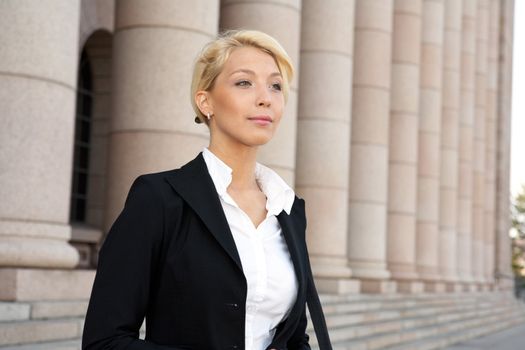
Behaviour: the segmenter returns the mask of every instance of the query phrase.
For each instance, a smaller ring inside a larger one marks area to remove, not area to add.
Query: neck
[[[208,149],[232,169],[232,181],[229,188],[236,190],[245,190],[258,188],[255,176],[255,170],[257,151],[257,147],[248,147],[236,148],[233,150],[223,145],[218,145],[212,142],[211,142]]]

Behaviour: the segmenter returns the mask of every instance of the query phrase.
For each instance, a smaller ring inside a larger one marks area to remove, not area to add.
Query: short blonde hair
[[[289,85],[293,75],[293,66],[290,58],[278,41],[269,35],[259,31],[251,30],[231,30],[222,33],[216,39],[205,46],[197,58],[194,67],[191,88],[191,100],[192,106],[197,116],[194,120],[198,123],[207,123],[207,119],[199,109],[195,101],[195,96],[198,91],[210,91],[213,87],[217,77],[221,72],[232,51],[237,48],[246,47],[253,47],[259,49],[273,57],[282,76],[283,80],[282,89],[285,101],[287,101],[289,90]]]

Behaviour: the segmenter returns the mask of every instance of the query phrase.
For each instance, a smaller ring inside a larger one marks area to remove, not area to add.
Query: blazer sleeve
[[[287,348],[290,350],[310,350],[311,348],[309,344],[309,336],[306,332],[307,321],[306,312],[306,306],[301,315],[299,323],[295,331],[287,343]]]
[[[155,192],[155,188],[147,176],[141,176],[135,180],[130,190],[123,210],[111,228],[99,254],[99,262],[85,321],[82,343],[82,349],[90,350],[101,349],[166,350],[175,348],[161,346],[138,339],[140,327],[146,314],[152,280],[157,264],[163,232],[164,216],[162,197]]]

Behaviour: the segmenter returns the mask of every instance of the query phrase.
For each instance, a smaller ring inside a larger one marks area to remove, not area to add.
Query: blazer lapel
[[[211,233],[242,271],[241,261],[232,235],[213,182],[208,172],[202,153],[200,153],[196,158],[181,168],[170,174],[166,179],[176,192],[182,197],[201,219]]]
[[[291,257],[298,282],[298,292],[296,301],[289,315],[289,317],[285,322],[283,329],[279,333],[283,335],[286,334],[289,328],[297,324],[296,319],[301,316],[305,301],[307,284],[306,277],[307,275],[305,270],[306,262],[304,253],[299,244],[299,239],[304,236],[305,233],[297,232],[297,228],[301,226],[295,221],[298,220],[297,216],[293,215],[294,209],[292,208],[291,216],[282,211],[277,217],[282,229],[283,235],[287,244]]]

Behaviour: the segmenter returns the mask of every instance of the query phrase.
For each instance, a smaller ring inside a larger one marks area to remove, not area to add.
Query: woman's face
[[[208,109],[212,117],[209,123],[212,143],[221,144],[228,143],[234,146],[247,146],[251,147],[265,144],[271,139],[279,124],[284,109],[284,96],[282,90],[283,79],[273,58],[268,54],[258,49],[250,47],[234,49],[217,78],[213,87],[206,95]]]

